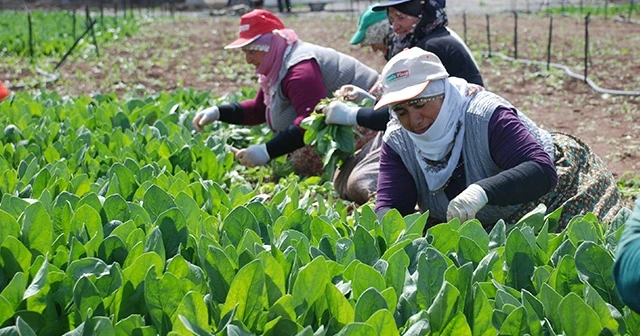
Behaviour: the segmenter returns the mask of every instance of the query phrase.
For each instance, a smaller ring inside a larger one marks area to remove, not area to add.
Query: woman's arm
[[[414,180],[399,156],[392,148],[385,143],[381,145],[380,160],[380,167],[378,181],[375,211],[379,218],[390,209],[396,208],[403,216],[413,213],[417,202],[417,192]]]
[[[520,204],[536,200],[550,191],[557,183],[557,175],[554,164],[549,156],[522,123],[514,110],[504,107],[499,107],[494,113],[489,123],[489,143],[491,156],[494,161],[503,171],[494,176],[475,182],[484,189],[488,197],[488,204],[502,206]]]
[[[266,108],[264,104],[264,93],[260,88],[255,98],[236,103],[224,104],[219,106],[220,116],[220,120],[228,123],[242,125],[257,125],[266,122],[265,115]]]

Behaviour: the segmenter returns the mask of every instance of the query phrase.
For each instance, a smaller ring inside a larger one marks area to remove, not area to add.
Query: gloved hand
[[[325,124],[333,124],[351,126],[357,126],[357,114],[359,107],[354,106],[350,106],[343,102],[334,100],[327,106],[322,110],[325,115]]]
[[[238,150],[235,155],[236,159],[243,165],[249,167],[254,167],[264,165],[271,159],[267,151],[266,144],[259,144],[257,145],[252,145],[245,149]]]
[[[344,85],[334,93],[334,96],[346,100],[354,102],[361,105],[365,99],[369,99],[372,104],[376,101],[375,97],[364,90],[356,86],[349,84]]]
[[[218,106],[213,106],[197,112],[192,122],[194,129],[199,132],[201,131],[201,127],[216,121],[220,118],[220,112]]]
[[[488,198],[485,191],[478,184],[471,184],[466,189],[453,199],[449,203],[447,211],[447,219],[448,221],[455,217],[459,218],[461,222],[464,222],[475,217],[476,213],[488,203]]]

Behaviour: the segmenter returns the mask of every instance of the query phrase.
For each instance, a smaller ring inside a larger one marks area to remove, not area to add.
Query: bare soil
[[[222,47],[236,38],[238,18],[212,17],[202,16],[175,20],[166,19],[143,27],[138,35],[125,41],[103,47],[101,59],[92,56],[71,58],[61,69],[61,79],[47,88],[63,95],[72,95],[114,92],[121,96],[133,93],[143,94],[185,88],[208,90],[219,96],[237,92],[243,87],[256,87],[256,78],[253,67],[245,63],[241,51],[225,51]],[[640,175],[640,97],[618,96],[597,93],[581,81],[570,78],[558,70],[547,71],[546,67],[520,64],[485,56],[488,49],[485,16],[467,18],[467,40],[479,63],[487,88],[507,99],[548,130],[570,133],[584,140],[604,160],[615,176],[620,177],[626,172]],[[640,31],[640,25],[594,19],[591,23],[589,73],[594,82],[603,88],[640,91]],[[336,49],[353,56],[380,72],[385,62],[383,58],[368,49],[351,46],[347,43],[356,28],[357,16],[322,12],[281,16],[286,25],[295,30],[303,40]],[[584,72],[584,21],[572,18],[555,18],[554,22],[551,61],[566,64],[579,74]],[[549,19],[541,16],[526,16],[518,19],[518,57],[546,61]],[[513,38],[514,20],[512,16],[491,17],[492,51],[514,56]],[[11,83],[30,80],[34,77],[28,66],[8,65],[3,62],[0,66],[0,80]],[[450,25],[463,38],[465,30],[461,16],[450,17]]]

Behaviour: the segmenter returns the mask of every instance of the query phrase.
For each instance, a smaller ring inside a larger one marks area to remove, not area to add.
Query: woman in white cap
[[[240,21],[239,38],[224,48],[229,49],[238,48],[244,52],[246,61],[255,66],[259,77],[260,88],[255,98],[242,102],[210,107],[197,113],[193,120],[193,126],[198,132],[205,125],[217,120],[235,124],[252,125],[265,123],[277,134],[266,143],[254,145],[236,152],[236,159],[245,166],[253,167],[267,164],[271,159],[286,154],[290,154],[288,158],[296,172],[302,175],[320,175],[322,171],[322,160],[310,146],[305,146],[303,139],[304,130],[299,125],[310,114],[321,99],[332,96],[333,92],[344,85],[349,84],[368,90],[378,79],[378,73],[356,59],[331,49],[322,47],[301,41],[293,30],[285,29],[284,24],[272,13],[258,8],[242,16]]]
[[[600,160],[585,144],[570,135],[546,132],[504,99],[492,93],[472,87],[463,79],[450,77],[439,58],[434,54],[419,48],[412,48],[398,54],[389,61],[382,71],[383,95],[375,107],[389,106],[392,117],[384,137],[380,157],[380,173],[377,192],[376,213],[381,216],[393,207],[405,215],[413,212],[416,206],[422,211],[430,211],[431,224],[442,222],[458,217],[461,221],[476,218],[489,227],[501,218],[512,223],[541,203],[550,211],[563,207],[558,229],[562,229],[573,216],[591,211],[603,222],[611,221],[620,208],[620,195],[613,177]]]
[[[477,65],[469,49],[455,32],[447,28],[448,20],[444,10],[445,0],[393,0],[370,7],[371,13],[386,13],[391,24],[393,32],[392,36],[388,43],[387,60],[405,48],[418,47],[436,54],[442,61],[448,73],[453,76],[463,78],[468,82],[479,85],[484,85],[483,80]],[[389,112],[387,107],[376,109],[369,107],[356,107],[336,100],[324,109],[326,124],[334,124],[356,126],[378,131],[385,131],[389,120]],[[361,192],[362,186],[375,186],[378,173],[379,137],[365,147],[369,151],[361,154],[362,160],[350,163],[354,165],[354,172],[359,171],[363,173],[348,175],[349,182],[346,186],[347,190],[354,189],[350,193]],[[349,100],[360,101],[364,99],[375,99],[372,95],[379,95],[379,85],[368,92],[352,85],[347,85],[340,89],[340,94],[344,96]]]

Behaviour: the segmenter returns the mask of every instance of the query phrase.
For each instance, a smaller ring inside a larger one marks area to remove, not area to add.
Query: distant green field
[[[88,26],[84,11],[76,12],[75,26],[72,12],[62,11],[45,12],[41,11],[33,11],[32,16],[33,42],[33,51],[34,57],[45,56],[62,56],[73,44],[76,38],[82,34]],[[22,57],[30,55],[28,17],[26,12],[0,12],[0,56],[18,56]],[[92,13],[92,18],[98,20],[97,24],[94,26],[98,45],[118,40],[133,34],[139,29],[140,19],[129,17],[125,18],[121,17],[105,16],[101,19],[99,13]],[[86,47],[93,43],[88,34],[81,42],[81,47]]]

